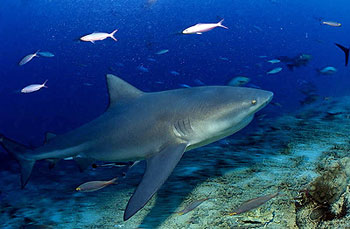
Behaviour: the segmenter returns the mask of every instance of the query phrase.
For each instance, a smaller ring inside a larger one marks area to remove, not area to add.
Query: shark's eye
[[[251,104],[254,105],[257,103],[257,99],[256,101],[255,99],[251,101]]]

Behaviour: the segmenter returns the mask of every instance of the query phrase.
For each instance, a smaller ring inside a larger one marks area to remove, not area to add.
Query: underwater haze
[[[350,140],[348,131],[350,126],[350,67],[346,65],[350,43],[350,2],[343,0],[220,0],[22,0],[2,0],[0,4],[0,96],[0,184],[0,228],[251,228],[350,228]],[[170,134],[159,127],[163,122],[173,126]],[[168,135],[166,145],[155,146],[155,142]],[[124,147],[117,156],[106,155],[119,147]],[[216,93],[207,92],[213,85],[220,86]],[[161,97],[164,93],[152,93],[171,90],[172,95]],[[159,132],[146,138],[141,132]],[[136,152],[125,153],[134,150],[147,151],[146,155]],[[154,95],[152,102],[141,96]],[[143,177],[145,168],[151,178]],[[160,151],[148,153],[148,147]],[[159,115],[164,108],[167,117]],[[224,131],[220,129],[223,125],[229,125]],[[232,97],[225,93],[233,90]]]

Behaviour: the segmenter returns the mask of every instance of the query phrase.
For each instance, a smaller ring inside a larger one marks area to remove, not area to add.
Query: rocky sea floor
[[[349,189],[350,165],[350,97],[328,99],[306,106],[294,113],[271,119],[267,116],[256,117],[258,126],[248,133],[234,136],[211,145],[187,152],[162,188],[143,209],[128,221],[123,222],[123,212],[128,200],[142,175],[144,165],[141,163],[131,170],[125,179],[120,178],[119,183],[91,193],[78,193],[74,189],[83,182],[95,180],[108,180],[121,173],[119,168],[102,168],[90,169],[80,174],[74,162],[62,161],[49,171],[47,162],[40,162],[35,166],[32,177],[25,190],[20,189],[18,166],[14,164],[0,171],[0,201],[1,207],[0,228],[167,228],[345,228],[350,228],[350,193]],[[279,191],[279,195],[259,207],[245,213],[231,216],[228,214],[244,202],[250,199]],[[184,216],[176,213],[193,201],[204,198],[210,198]]]

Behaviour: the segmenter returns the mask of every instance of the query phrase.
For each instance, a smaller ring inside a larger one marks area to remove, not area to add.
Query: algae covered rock
[[[336,161],[333,159],[324,161],[319,170],[321,174],[308,184],[307,188],[300,193],[299,200],[296,204],[297,208],[297,223],[299,227],[303,227],[307,225],[311,228],[315,228],[328,223],[335,219],[339,219],[345,216],[347,211],[347,199],[349,198],[348,181],[350,158],[344,158]]]
[[[336,202],[345,191],[347,186],[347,178],[345,170],[340,162],[335,162],[320,176],[310,183],[308,190],[309,194],[310,194],[311,198],[319,204],[324,205],[330,205]]]

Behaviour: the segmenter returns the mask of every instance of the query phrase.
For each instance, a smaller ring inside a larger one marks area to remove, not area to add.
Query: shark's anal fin
[[[170,145],[163,150],[159,153],[152,157],[147,160],[147,168],[142,180],[136,189],[134,193],[130,199],[124,213],[124,220],[127,220],[140,210],[152,197],[163,184],[167,179],[181,158],[186,148],[187,144],[177,144],[175,145]]]
[[[143,92],[131,85],[125,81],[116,76],[111,74],[107,74],[106,77],[109,96],[109,106],[108,108],[114,106],[112,105],[117,104],[130,99],[139,97]]]

